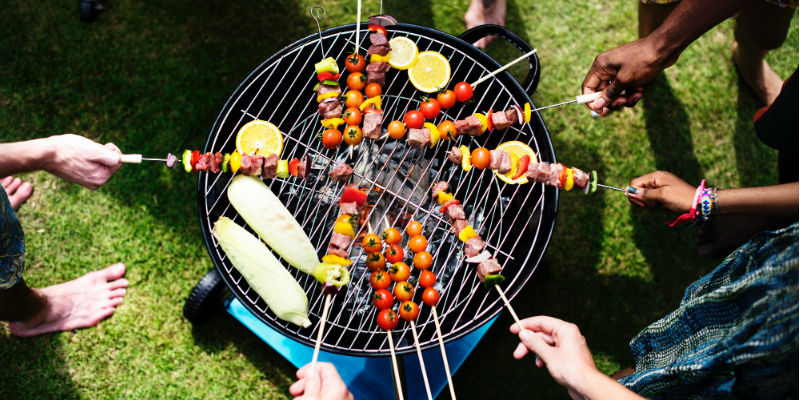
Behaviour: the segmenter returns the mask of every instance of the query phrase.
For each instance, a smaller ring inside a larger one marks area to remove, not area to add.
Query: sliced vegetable
[[[290,172],[289,161],[285,160],[279,160],[277,166],[276,170],[276,174],[278,178],[282,178],[284,179],[289,177],[290,176]]]
[[[427,122],[425,122],[424,127],[429,129],[431,138],[429,147],[432,148],[437,144],[441,137],[441,136],[440,132],[435,124]]]
[[[524,106],[523,112],[523,116],[524,122],[529,123],[531,118],[531,114],[532,112],[530,103],[526,102]]]
[[[241,274],[255,292],[265,301],[271,311],[280,319],[304,327],[310,326],[311,322],[308,318],[308,300],[303,289],[274,255],[267,248],[260,240],[227,217],[221,217],[214,225],[213,234],[230,261]]]
[[[438,194],[437,199],[437,203],[441,205],[451,200],[453,200],[454,197],[452,193],[449,193],[441,191]]]
[[[335,92],[331,92],[323,94],[317,96],[316,99],[318,103],[321,102],[326,99],[331,98],[335,98],[339,96],[339,93]]]
[[[468,240],[474,237],[478,236],[474,229],[471,225],[469,225],[463,229],[459,234],[458,236],[461,241],[466,243]]]
[[[343,266],[347,266],[352,265],[352,261],[346,258],[333,254],[328,254],[322,257],[322,261],[326,263],[342,265]]]
[[[221,168],[223,172],[229,172],[229,165],[231,156],[229,153],[225,153],[223,157],[223,162],[222,160]]]
[[[360,104],[359,109],[362,111],[366,108],[371,105],[375,107],[377,110],[381,110],[382,102],[380,96],[374,96],[364,101]]]
[[[505,280],[504,276],[500,274],[492,274],[490,275],[486,275],[484,278],[484,286],[488,288],[489,287],[500,284],[501,283]]]
[[[492,254],[485,250],[479,254],[473,257],[471,257],[464,260],[468,263],[480,263],[489,259],[492,258]]]
[[[354,227],[355,219],[351,217],[353,216],[346,214],[338,216],[334,225],[334,232],[354,238],[355,236],[355,231]]]
[[[490,109],[487,114],[486,119],[487,117],[487,127],[488,131],[492,131],[493,129],[493,124],[492,117],[493,111],[494,110]]]
[[[530,162],[530,156],[528,155],[524,155],[518,160],[516,172],[511,180],[515,180],[519,178],[524,175],[527,171],[528,166]]]
[[[514,108],[516,112],[517,117],[517,121],[520,121],[520,123],[524,122],[524,117],[523,112],[521,107],[515,104],[514,103]]]
[[[182,163],[184,167],[184,168],[187,173],[192,172],[191,156],[192,152],[189,150],[185,150],[182,155]]]
[[[371,32],[377,32],[381,33],[386,36],[388,32],[387,31],[383,26],[375,24],[369,24],[368,29]]]
[[[592,193],[596,192],[597,188],[597,175],[596,171],[593,170],[591,173],[591,182],[590,187],[591,185],[590,192],[591,193]]]
[[[574,185],[574,173],[572,168],[568,168],[566,171],[566,177],[564,187],[565,191],[571,191]]]
[[[298,176],[299,168],[298,169],[299,161],[297,158],[293,158],[290,162],[289,160],[287,167],[288,167],[288,172],[295,177]]]
[[[337,73],[332,73],[328,71],[327,71],[317,75],[317,79],[327,85],[329,84],[324,82],[327,81],[334,81],[332,82],[334,83],[329,85],[334,85],[338,84],[337,80],[340,78],[341,74]]]
[[[230,164],[231,172],[234,173],[238,172],[239,169],[241,165],[241,154],[238,152],[232,152],[231,155],[230,160]]]
[[[391,57],[390,55],[382,56],[378,54],[373,54],[371,55],[370,56],[370,63],[382,62],[386,62],[387,63],[390,61]]]
[[[486,115],[485,115],[481,113],[474,113],[474,115],[481,123],[481,132],[485,132],[488,128],[488,121]]]
[[[459,149],[462,155],[462,161],[461,159],[462,168],[463,168],[465,172],[467,172],[472,168],[470,160],[470,157],[466,156],[470,154],[470,152],[466,145],[460,145]]]
[[[559,175],[559,183],[558,188],[563,188],[566,182],[566,172],[567,168],[562,164],[558,163],[557,165],[561,166],[561,171]]]
[[[440,213],[444,214],[447,208],[448,208],[452,205],[457,204],[461,204],[460,200],[454,199],[443,204],[441,208],[440,209]]]
[[[326,263],[322,262],[317,265],[312,275],[321,283],[334,285],[340,287],[347,284],[350,279],[349,271],[343,266],[338,264]]]
[[[191,154],[191,162],[190,160],[192,171],[196,173],[196,164],[198,163],[200,154],[198,150],[194,150]]]
[[[314,92],[315,90],[316,92],[320,85],[335,86],[339,85],[337,84],[339,83],[333,80],[323,80],[325,81],[318,82],[313,88]]]
[[[327,72],[334,74],[339,74],[339,68],[336,61],[333,57],[328,57],[320,61],[315,64],[315,70],[317,74],[321,74]]]
[[[351,202],[355,202],[357,205],[362,206],[366,202],[367,198],[367,193],[361,190],[348,186],[345,187],[340,200],[339,204]]]

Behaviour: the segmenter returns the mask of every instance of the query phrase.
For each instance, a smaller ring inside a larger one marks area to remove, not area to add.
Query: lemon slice
[[[283,146],[283,135],[279,129],[273,124],[269,122],[261,120],[254,120],[244,125],[239,131],[236,138],[236,150],[241,154],[257,154],[263,156],[268,156],[272,154],[280,156]]]
[[[427,93],[432,93],[446,86],[450,78],[451,70],[448,60],[440,53],[433,51],[425,51],[418,54],[418,60],[416,64],[408,70],[409,79],[414,86],[420,91]]]
[[[412,67],[418,62],[418,49],[415,43],[406,37],[394,37],[388,42],[391,48],[389,64],[396,69],[404,70]]]
[[[494,172],[498,178],[509,184],[523,184],[528,183],[528,180],[524,174],[515,180],[511,178],[516,174],[517,164],[518,160],[523,156],[526,155],[530,156],[530,163],[538,162],[536,154],[529,146],[522,142],[518,141],[511,141],[500,144],[495,150],[501,150],[509,153],[512,166],[512,170],[505,174],[498,173],[496,169]]]

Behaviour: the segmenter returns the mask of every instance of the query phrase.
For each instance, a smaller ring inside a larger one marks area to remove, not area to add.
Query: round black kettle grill
[[[411,218],[422,222],[429,245],[441,297],[437,306],[444,340],[448,342],[466,335],[492,319],[503,309],[503,302],[494,288],[485,288],[475,275],[474,264],[464,263],[463,244],[450,231],[449,224],[430,195],[430,185],[442,180],[449,182],[451,192],[462,202],[469,220],[502,266],[506,280],[500,287],[510,299],[520,292],[540,262],[552,233],[557,209],[558,190],[541,184],[509,185],[497,178],[491,170],[465,170],[445,158],[450,146],[465,144],[471,149],[481,146],[491,149],[513,139],[528,144],[542,161],[555,162],[555,155],[544,120],[535,112],[530,123],[474,137],[458,137],[455,141],[441,140],[433,149],[415,149],[407,146],[405,140],[367,139],[350,151],[344,144],[335,150],[324,149],[318,136],[323,130],[317,110],[314,63],[331,55],[341,67],[355,45],[355,25],[345,25],[316,33],[285,47],[254,70],[235,91],[217,118],[206,144],[204,152],[234,152],[236,133],[246,123],[256,119],[273,122],[284,134],[284,147],[280,159],[310,156],[310,173],[305,181],[293,177],[265,181],[299,222],[322,257],[327,249],[344,184],[331,181],[327,172],[343,161],[355,168],[348,184],[355,184],[368,192],[366,219],[376,234],[389,224],[402,230]],[[293,339],[313,347],[324,303],[322,287],[315,279],[282,262],[303,287],[309,300],[310,327],[302,328],[277,319],[229,261],[212,235],[213,223],[223,215],[250,229],[229,203],[225,192],[233,175],[200,172],[198,198],[202,234],[213,263],[234,296],[264,323]],[[376,311],[372,304],[365,253],[356,239],[351,248],[351,282],[333,297],[321,349],[342,354],[384,356],[390,352],[387,336],[375,323]],[[501,66],[469,43],[488,34],[500,35],[527,53],[531,46],[503,27],[483,26],[466,32],[459,38],[428,28],[403,23],[387,27],[389,37],[406,36],[417,44],[419,51],[434,50],[447,57],[451,66],[450,89],[458,81],[473,82]],[[528,93],[505,71],[475,87],[474,102],[456,104],[431,122],[462,119],[473,113],[507,109],[530,101]],[[417,109],[422,95],[408,80],[407,71],[389,70],[382,94],[384,115],[383,132],[390,120],[401,120],[407,110]],[[420,303],[421,290],[418,286],[414,298],[422,310],[416,322],[422,350],[438,346],[431,308]],[[408,323],[401,321],[393,333],[398,354],[413,352],[415,347]],[[527,60],[531,68],[523,85],[531,93],[539,78],[539,59],[534,55]],[[360,54],[365,54],[370,41],[363,23],[359,40]],[[414,254],[404,247],[409,266]]]

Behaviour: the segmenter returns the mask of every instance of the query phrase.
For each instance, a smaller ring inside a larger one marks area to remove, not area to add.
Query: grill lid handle
[[[487,36],[496,36],[504,39],[516,47],[524,54],[530,52],[533,48],[523,39],[515,33],[503,26],[491,24],[484,24],[472,28],[463,32],[458,38],[463,40],[468,43],[472,44]],[[540,76],[540,65],[538,57],[535,53],[528,57],[529,63],[529,70],[527,75],[522,84],[523,89],[530,95],[534,93],[537,87]]]

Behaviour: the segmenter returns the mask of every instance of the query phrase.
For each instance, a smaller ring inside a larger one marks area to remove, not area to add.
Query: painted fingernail
[[[537,355],[535,357],[535,363],[539,364],[538,363],[540,362],[541,358]]]
[[[597,118],[601,115],[595,112],[596,111],[591,111],[591,115],[593,118]]]
[[[629,186],[627,189],[629,194],[636,194],[637,192],[637,188],[633,187],[634,186]]]

